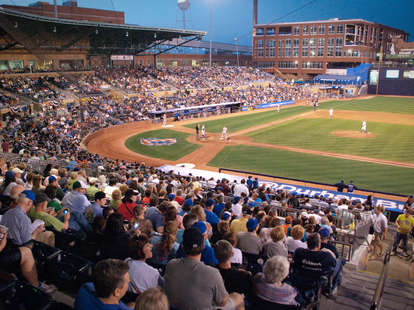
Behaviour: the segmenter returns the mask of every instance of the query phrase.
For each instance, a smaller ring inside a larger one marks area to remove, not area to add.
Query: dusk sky
[[[414,32],[414,0],[397,0],[391,1],[375,0],[259,0],[258,23],[302,21],[326,19],[337,17],[341,19],[350,18],[361,18],[398,28],[410,33],[410,41],[412,41]],[[252,13],[253,0],[190,0],[191,7],[187,14],[190,20],[187,29],[201,30],[208,31],[209,27],[209,2],[213,1],[213,41],[233,43],[235,37],[239,37],[239,43],[248,45],[251,43]],[[177,0],[154,0],[150,1],[140,0],[79,0],[78,5],[82,7],[88,7],[121,11],[125,12],[126,23],[147,26],[182,28],[182,22],[177,23],[177,17],[181,20],[181,12],[177,10]],[[26,5],[36,1],[18,0],[0,0],[0,4],[9,4]],[[288,16],[283,16],[309,3],[306,7]],[[62,4],[62,0],[58,0],[58,4]],[[207,35],[204,40],[209,40]]]

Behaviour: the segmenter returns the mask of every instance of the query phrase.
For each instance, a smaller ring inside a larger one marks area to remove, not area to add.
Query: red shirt
[[[117,210],[117,212],[121,214],[124,218],[124,220],[131,220],[134,216],[133,210],[136,206],[136,204],[134,203],[129,203],[131,202],[124,203],[122,202],[119,206]]]
[[[184,200],[184,198],[177,196],[176,196],[174,200],[177,201],[181,206],[183,204]]]

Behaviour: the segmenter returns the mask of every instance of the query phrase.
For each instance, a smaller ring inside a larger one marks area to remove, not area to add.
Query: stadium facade
[[[327,20],[286,23],[253,24],[253,63],[269,71],[278,70],[282,73],[300,76],[313,76],[327,72],[327,70],[334,71],[356,66],[362,63],[371,63],[379,60],[379,53],[388,54],[392,45],[392,39],[398,36],[407,42],[408,34],[402,30],[361,19],[350,19],[342,20],[336,18]]]

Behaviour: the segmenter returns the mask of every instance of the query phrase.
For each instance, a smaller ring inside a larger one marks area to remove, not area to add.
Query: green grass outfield
[[[194,151],[200,147],[199,145],[193,144],[186,141],[186,139],[189,135],[189,134],[176,131],[172,130],[163,129],[157,130],[144,132],[133,136],[127,139],[125,143],[125,146],[132,151],[146,156],[163,159],[175,161]],[[178,140],[175,144],[167,146],[147,146],[140,144],[140,138],[175,138]]]
[[[237,131],[264,124],[279,120],[310,111],[313,108],[309,107],[298,106],[296,107],[290,107],[282,109],[278,112],[274,109],[271,111],[266,111],[257,113],[231,117],[219,119],[203,122],[199,122],[200,128],[204,124],[206,127],[206,131],[212,133],[220,133],[225,125],[228,129],[230,134]],[[196,122],[184,126],[190,128],[195,128]]]
[[[331,134],[332,131],[340,131],[344,130],[359,131],[362,123],[359,121],[339,119],[315,118],[317,119],[297,119],[293,120],[256,131],[248,134],[256,142],[280,145],[330,152],[363,156],[403,162],[414,162],[414,126],[372,122],[367,122],[367,130],[375,135],[375,137],[363,139],[342,137]]]
[[[379,96],[369,99],[361,99],[345,101],[330,101],[321,103],[320,106],[321,109],[328,109],[332,107],[335,110],[344,110],[361,111],[384,112],[393,113],[410,114],[414,114],[414,98],[390,97]]]
[[[391,166],[327,157],[313,155],[274,149],[252,147],[250,146],[226,146],[209,164],[210,166],[227,168],[267,174],[271,175],[315,181],[330,184],[336,184],[341,178],[348,182],[352,179],[357,187],[367,189],[408,195],[412,194],[414,186],[414,169]]]

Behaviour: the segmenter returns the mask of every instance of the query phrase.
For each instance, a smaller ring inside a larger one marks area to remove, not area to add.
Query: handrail
[[[384,263],[377,286],[371,303],[370,310],[377,310],[381,309],[381,303],[386,281],[388,276],[388,271],[390,258],[391,254],[390,249],[387,249],[384,259]]]
[[[267,174],[263,174],[254,172],[250,172],[241,170],[225,168],[220,167],[219,169],[219,173],[221,173],[221,171],[226,171],[240,173],[248,175],[255,175],[259,176],[275,178],[285,180],[287,180],[299,182],[312,184],[317,185],[321,185],[325,186],[336,187],[332,184],[329,184],[320,182],[305,180],[300,179],[277,176]],[[406,197],[406,195],[399,194],[379,191],[368,189],[366,189],[358,188],[359,191],[363,191],[378,194],[390,195],[395,196],[402,197]]]

